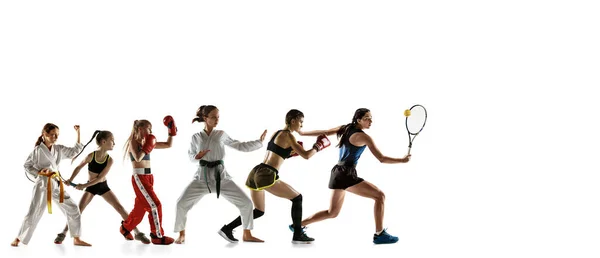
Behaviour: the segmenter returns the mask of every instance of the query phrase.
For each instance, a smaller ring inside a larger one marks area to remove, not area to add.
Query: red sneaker
[[[152,233],[150,233],[151,240],[153,244],[158,245],[169,245],[173,243],[174,241],[174,239],[170,237],[166,236],[161,237],[163,238],[158,238],[157,236]]]
[[[132,240],[134,239],[131,233],[129,232],[131,231],[126,230],[123,225],[124,222],[123,221],[121,222],[120,233],[128,240]]]

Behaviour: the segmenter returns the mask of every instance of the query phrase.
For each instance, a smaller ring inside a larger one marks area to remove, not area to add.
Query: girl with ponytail
[[[372,116],[370,110],[365,108],[359,108],[355,112],[350,123],[327,130],[319,130],[303,132],[299,132],[300,135],[311,136],[322,135],[320,134],[331,135],[336,134],[339,139],[338,147],[340,147],[340,153],[338,162],[332,169],[329,184],[329,188],[333,190],[329,209],[320,211],[305,219],[301,223],[303,227],[316,222],[337,217],[342,207],[346,191],[364,197],[369,198],[374,200],[375,233],[372,241],[376,244],[397,243],[398,237],[388,234],[383,227],[384,207],[385,195],[381,190],[371,183],[366,181],[362,178],[357,176],[356,165],[364,149],[368,147],[371,153],[382,163],[405,163],[409,161],[411,155],[407,155],[402,158],[394,158],[383,155],[379,150],[370,136],[362,130],[370,128],[372,123]]]
[[[205,196],[211,193],[215,193],[217,198],[221,196],[237,207],[240,212],[239,224],[244,226],[243,241],[252,242],[264,242],[250,234],[253,227],[253,216],[257,211],[253,209],[253,203],[248,196],[233,180],[224,164],[225,146],[244,152],[251,152],[259,149],[263,146],[262,142],[266,135],[266,129],[259,138],[244,142],[233,139],[223,130],[216,129],[219,119],[219,110],[213,105],[203,105],[198,109],[195,117],[192,122],[204,122],[204,129],[194,134],[191,138],[191,143],[188,152],[188,159],[197,166],[193,180],[185,187],[177,201],[175,231],[180,234],[175,243],[182,245],[185,241],[186,224],[188,211]],[[238,241],[225,226],[218,233],[226,240],[233,243]]]
[[[63,183],[61,179],[58,166],[61,160],[66,159],[71,159],[84,149],[80,141],[80,126],[75,124],[74,128],[77,134],[77,141],[74,147],[68,147],[61,144],[56,144],[59,134],[59,128],[55,124],[47,123],[43,128],[41,133],[36,142],[34,149],[29,155],[24,165],[27,174],[35,178],[31,203],[22,224],[18,235],[10,245],[18,247],[19,243],[28,244],[44,212],[45,207],[51,214],[53,201],[58,206],[67,217],[67,222],[71,230],[71,235],[74,245],[85,246],[92,246],[80,239],[81,223],[80,210],[68,193],[64,190]]]
[[[114,161],[107,152],[112,150],[115,144],[113,134],[109,131],[96,130],[92,137],[84,147],[84,149],[95,138],[98,149],[88,154],[74,170],[70,178],[65,182],[69,184],[74,180],[84,166],[88,166],[88,179],[87,183],[81,184],[76,184],[75,188],[79,190],[85,190],[79,204],[80,213],[84,212],[83,211],[96,195],[100,196],[115,209],[124,220],[128,218],[128,213],[120,203],[113,191],[108,186],[106,178],[114,162]],[[134,228],[135,235],[135,239],[149,245],[150,240],[141,232],[137,228]],[[62,232],[58,234],[54,241],[57,244],[61,244],[65,237],[68,230],[68,223],[64,228]],[[83,151],[83,150],[73,158],[73,162]],[[126,240],[133,240],[129,234],[130,239],[125,235]]]
[[[150,225],[150,242],[157,245],[169,245],[173,243],[174,239],[164,235],[164,230],[162,226],[162,206],[160,201],[154,190],[154,178],[151,167],[150,158],[151,152],[155,149],[166,149],[172,147],[173,138],[176,134],[177,128],[173,119],[171,116],[166,116],[163,120],[164,125],[168,128],[168,137],[166,142],[158,142],[156,137],[152,133],[152,124],[147,120],[135,120],[130,135],[125,144],[124,160],[128,154],[133,168],[131,180],[134,192],[136,196],[134,206],[130,213],[126,216],[122,222],[119,230],[122,235],[128,239],[133,239],[131,233],[143,219],[147,212]]]

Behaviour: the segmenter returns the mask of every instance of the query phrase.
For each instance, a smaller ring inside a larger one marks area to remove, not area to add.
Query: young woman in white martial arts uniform
[[[225,154],[225,145],[240,151],[249,152],[260,149],[267,132],[266,129],[258,140],[243,142],[232,139],[225,131],[213,129],[217,126],[219,119],[219,111],[215,106],[209,105],[203,106],[198,109],[196,118],[191,122],[205,122],[205,129],[193,135],[188,153],[190,160],[199,165],[194,178],[184,190],[177,203],[175,227],[174,231],[181,233],[175,243],[182,244],[185,240],[185,226],[189,210],[204,196],[210,193],[217,193],[217,199],[221,195],[240,210],[244,228],[243,240],[251,242],[264,242],[252,236],[251,231],[253,224],[253,205],[251,200],[237,184],[232,179],[225,168],[223,161]],[[238,242],[231,233],[220,230],[219,234],[230,242]]]
[[[55,124],[47,123],[42,130],[42,134],[38,139],[33,150],[28,157],[24,165],[26,172],[30,175],[36,177],[30,206],[27,214],[22,224],[19,234],[10,245],[17,247],[19,243],[28,244],[46,207],[48,207],[48,212],[52,213],[52,200],[56,203],[62,212],[66,215],[71,234],[74,239],[74,245],[85,246],[92,246],[80,239],[81,223],[80,213],[79,209],[68,193],[64,192],[63,185],[60,177],[58,165],[62,159],[70,159],[83,150],[83,145],[80,141],[80,128],[78,124],[74,126],[77,133],[77,142],[74,147],[68,147],[59,144],[55,144],[59,135],[59,128]]]
[[[129,215],[108,185],[106,177],[112,166],[114,161],[107,151],[113,150],[115,144],[112,132],[103,130],[97,130],[84,148],[95,138],[98,146],[98,150],[90,152],[74,170],[69,179],[65,182],[68,186],[74,180],[84,166],[88,166],[88,182],[83,184],[78,184],[74,187],[79,190],[86,190],[81,199],[79,205],[80,213],[84,212],[83,211],[96,195],[103,197],[105,201],[111,205],[121,216],[125,221]],[[134,229],[135,235],[135,239],[149,245],[150,240],[136,227]],[[68,223],[64,228],[62,232],[58,234],[54,241],[57,244],[61,244],[65,237],[68,230]],[[124,237],[128,240],[133,240],[129,234]],[[72,160],[75,160],[81,153],[80,153]]]

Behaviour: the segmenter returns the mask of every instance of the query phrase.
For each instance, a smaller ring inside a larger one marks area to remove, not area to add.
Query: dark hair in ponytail
[[[103,140],[108,140],[110,136],[114,135],[112,133],[112,132],[104,130],[100,131],[95,131],[98,132],[96,137],[96,141],[97,145],[101,145]]]
[[[217,109],[217,107],[212,105],[203,105],[197,110],[196,115],[196,116],[192,121],[192,123],[197,122],[205,122],[204,117],[207,117],[209,114],[211,112],[216,109]]]
[[[355,112],[351,123],[341,126],[339,130],[337,132],[337,136],[339,140],[338,145],[336,146],[340,147],[344,142],[344,141],[348,140],[349,136],[350,129],[355,128],[358,123],[358,120],[362,119],[365,115],[366,113],[370,112],[370,110],[366,108],[360,108],[355,111]]]
[[[60,128],[56,125],[52,123],[47,123],[43,128],[42,133],[38,138],[35,144],[35,146],[39,146],[43,141],[43,132],[49,133],[53,130],[55,129],[59,129]]]
[[[95,130],[90,140],[86,143],[82,149],[76,156],[72,158],[72,162],[70,163],[73,163],[76,159],[83,151],[96,136],[97,135],[101,132],[103,132],[99,130]]]
[[[96,142],[99,146],[101,144],[102,140],[106,140],[113,134],[109,131],[100,130],[96,130],[93,134],[91,138],[84,146],[80,152],[72,159],[72,164],[77,157],[78,157],[94,138],[96,138]]]

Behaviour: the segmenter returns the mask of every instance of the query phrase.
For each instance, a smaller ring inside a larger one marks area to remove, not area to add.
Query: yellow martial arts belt
[[[60,187],[60,196],[59,203],[63,203],[64,201],[64,188],[63,183],[58,172],[47,172],[45,173],[39,172],[38,175],[44,176],[48,177],[47,196],[47,202],[48,210],[49,214],[52,214],[52,207],[51,203],[52,199],[52,178],[58,178],[59,183]]]

